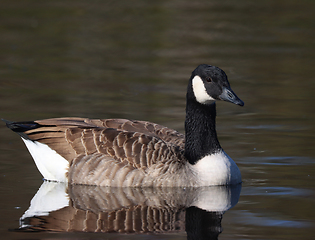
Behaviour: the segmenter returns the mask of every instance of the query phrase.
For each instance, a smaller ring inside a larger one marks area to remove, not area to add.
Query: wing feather
[[[73,118],[59,118],[55,119],[50,119],[34,121],[39,125],[24,132],[31,140],[40,142],[46,144],[66,159],[72,164],[72,161],[84,158],[86,160],[98,162],[102,158],[106,160],[114,161],[117,166],[124,167],[128,165],[134,169],[145,169],[159,162],[164,162],[171,159],[179,161],[183,159],[184,143],[184,136],[176,131],[153,123],[141,121],[134,121],[123,119],[95,119]]]

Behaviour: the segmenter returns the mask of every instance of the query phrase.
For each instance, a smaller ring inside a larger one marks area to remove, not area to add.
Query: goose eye
[[[208,82],[212,82],[212,81],[211,77],[207,77],[206,80]]]

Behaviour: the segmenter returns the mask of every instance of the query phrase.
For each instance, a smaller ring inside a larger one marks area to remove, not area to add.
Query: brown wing
[[[168,143],[176,144],[182,148],[184,148],[184,135],[174,130],[161,125],[145,121],[141,121],[122,119],[98,119],[76,118],[56,118],[52,119],[49,119],[34,121],[42,125],[54,125],[58,126],[81,127],[87,127],[112,128],[125,131],[142,133],[147,135],[156,137]]]
[[[184,136],[174,130],[164,127],[160,125],[142,121],[134,121],[122,119],[108,119],[104,120],[96,119],[70,118],[59,118],[55,119],[50,119],[34,121],[40,126],[23,132],[32,140],[46,144],[57,152],[71,163],[75,158],[99,154],[104,155],[112,159],[135,168],[146,168],[157,162],[173,158],[181,159],[184,148]]]

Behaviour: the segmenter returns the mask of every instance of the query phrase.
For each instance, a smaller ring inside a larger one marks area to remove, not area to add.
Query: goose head
[[[221,100],[233,103],[237,105],[243,106],[244,102],[240,99],[237,96],[232,90],[228,81],[227,76],[223,70],[217,67],[205,64],[201,64],[193,71],[189,82],[187,94],[187,100],[194,100],[202,104],[208,105],[213,103],[217,100]]]

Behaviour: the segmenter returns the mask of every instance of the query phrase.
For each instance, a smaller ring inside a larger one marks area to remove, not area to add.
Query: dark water
[[[89,233],[76,232],[68,233],[26,232],[12,231],[20,226],[19,219],[30,206],[30,202],[42,183],[41,177],[21,140],[4,126],[0,126],[0,230],[2,239],[187,239],[184,220],[189,214],[187,230],[191,229],[190,220],[192,214],[198,219],[212,219],[221,232],[218,239],[315,239],[315,152],[314,148],[315,60],[314,1],[301,0],[297,1],[154,1],[3,1],[0,6],[0,117],[12,120],[31,120],[54,117],[73,116],[96,118],[126,118],[153,121],[183,131],[186,85],[191,72],[200,62],[218,66],[225,70],[235,92],[246,103],[243,108],[223,102],[218,103],[217,129],[221,144],[225,150],[237,163],[242,173],[243,183],[238,203],[222,216],[214,215],[204,216],[195,209],[178,207],[185,205],[171,200],[177,193],[167,195],[159,194],[166,202],[169,198],[174,205],[166,204],[161,207],[174,213],[178,219],[172,231],[153,231],[145,234]],[[70,211],[87,211],[85,201],[76,204],[81,198],[74,193]],[[93,190],[87,199],[92,202]]]

